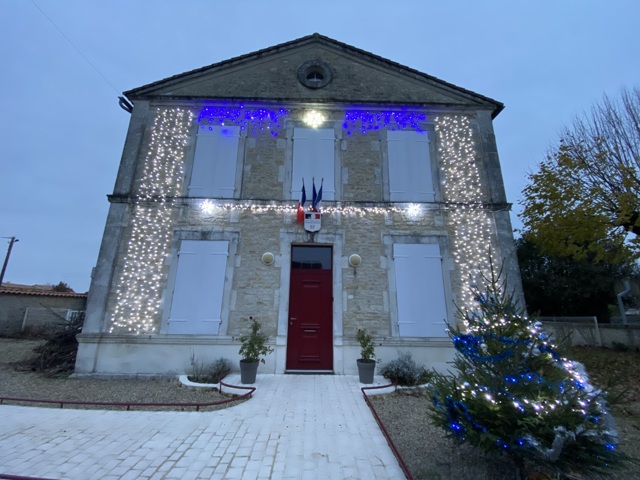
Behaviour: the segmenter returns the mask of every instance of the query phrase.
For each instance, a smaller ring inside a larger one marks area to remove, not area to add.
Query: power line
[[[35,1],[36,0],[31,0],[35,6],[42,14],[58,31],[63,37],[77,52],[81,56],[102,78],[119,96],[120,90],[117,89],[106,77],[82,52],[67,36],[53,21],[41,8]]]

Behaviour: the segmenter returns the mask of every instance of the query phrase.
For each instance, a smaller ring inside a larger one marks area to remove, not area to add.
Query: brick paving
[[[0,405],[0,474],[71,480],[76,479],[147,479],[151,480],[244,479],[403,479],[404,475],[362,397],[357,376],[276,375],[258,375],[255,394],[249,401],[223,410],[210,412],[141,412],[59,409]],[[234,376],[226,381],[239,384],[239,378]]]

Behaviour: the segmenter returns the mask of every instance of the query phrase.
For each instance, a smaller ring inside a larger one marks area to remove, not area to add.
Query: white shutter
[[[432,202],[435,198],[431,169],[429,150],[429,142],[427,134],[413,131],[389,131],[387,134],[389,177],[390,200],[396,202],[406,202],[410,201],[421,202]]]
[[[446,337],[445,328],[447,312],[442,269],[442,261],[438,244],[394,244],[394,256],[398,313],[399,336],[426,337]]]
[[[335,200],[334,163],[335,135],[333,129],[294,128],[293,144],[292,193],[291,199],[300,200],[301,196],[302,180],[304,178],[306,194],[308,201],[312,201],[312,181],[314,177],[316,188],[318,191],[323,178],[323,200]]]
[[[199,128],[197,138],[193,166],[189,188],[189,196],[194,197],[234,198],[240,129],[236,126],[205,126]]]
[[[228,241],[205,241],[183,240],[179,254],[176,279],[168,325],[168,334],[201,334],[218,335],[221,320],[221,313],[225,274],[228,254]]]

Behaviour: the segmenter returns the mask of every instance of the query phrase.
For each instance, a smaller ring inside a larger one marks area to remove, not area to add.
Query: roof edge
[[[262,56],[269,53],[309,42],[315,40],[321,40],[326,43],[354,52],[371,59],[421,77],[463,94],[471,96],[495,106],[491,114],[493,120],[505,107],[503,103],[491,98],[461,87],[420,71],[359,48],[317,33],[309,35],[228,59],[175,75],[123,92],[129,100],[148,95],[154,89],[192,75],[205,72],[212,69]]]
[[[86,298],[88,295],[88,293],[67,292],[60,292],[45,290],[32,290],[20,289],[8,287],[0,287],[0,294],[26,295],[37,296],[63,297],[70,298]]]

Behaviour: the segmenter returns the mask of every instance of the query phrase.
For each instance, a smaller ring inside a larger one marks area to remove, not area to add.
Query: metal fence
[[[557,342],[562,343],[567,343],[570,345],[589,345],[601,347],[603,343],[600,327],[596,316],[588,316],[586,317],[539,317],[539,319],[548,330],[553,330],[554,336]]]
[[[611,323],[598,323],[596,317],[539,317],[548,333],[552,335],[556,343],[569,346],[576,345],[587,345],[611,348],[632,348],[640,351],[640,322],[635,322],[633,316],[627,316],[628,323],[624,324],[613,317]]]
[[[82,311],[59,308],[37,307],[27,307],[23,316],[21,332],[30,332],[48,330],[64,329],[81,315]]]

